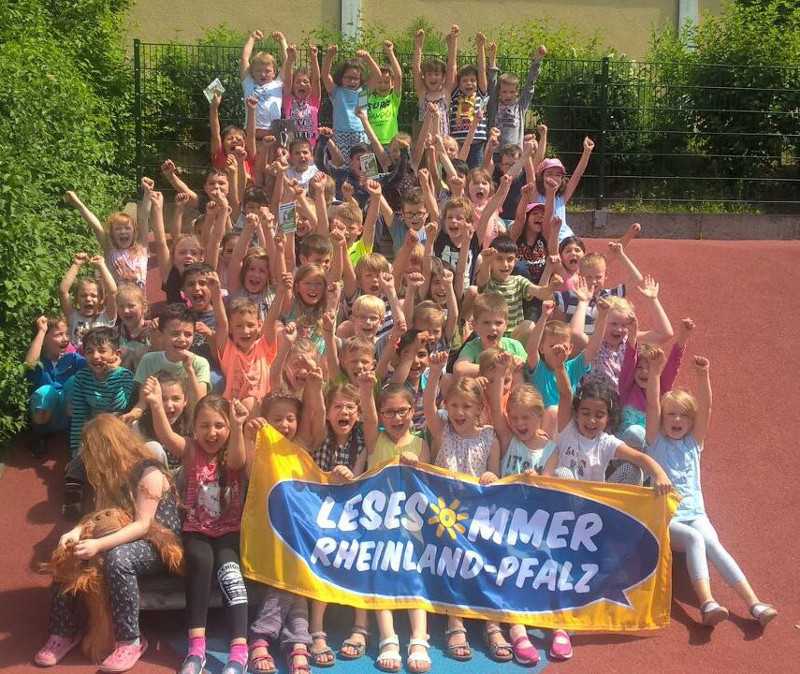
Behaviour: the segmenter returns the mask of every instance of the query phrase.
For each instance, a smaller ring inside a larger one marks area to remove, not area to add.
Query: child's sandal
[[[334,652],[327,644],[327,639],[328,635],[323,631],[315,632],[310,635],[314,641],[322,641],[326,644],[324,648],[318,650],[314,650],[313,643],[309,651],[309,660],[313,666],[322,668],[333,667],[335,663],[336,656]]]
[[[447,640],[447,655],[456,660],[464,662],[472,659],[472,654],[470,645],[466,637],[467,631],[462,627],[447,629],[444,634]],[[451,637],[458,634],[463,635],[463,644],[451,644]]]
[[[750,607],[750,613],[753,618],[760,623],[761,627],[766,627],[778,614],[777,610],[772,605],[761,602],[757,602]]]
[[[311,673],[310,663],[310,655],[308,650],[304,647],[295,646],[287,655],[287,663],[289,667],[289,674]],[[299,657],[301,656],[306,658],[306,664],[295,664],[295,657]]]
[[[399,652],[399,640],[397,636],[393,635],[384,639],[379,642],[379,653],[376,659],[376,667],[382,671],[392,673],[400,671],[402,664],[402,659]],[[397,651],[383,651],[387,646],[396,646],[398,649]]]
[[[346,660],[355,660],[361,658],[365,653],[369,635],[367,629],[356,625],[351,630],[351,638],[343,641],[338,654],[341,659]],[[352,640],[352,636],[357,634],[364,636],[364,643],[359,643]],[[349,648],[353,650],[353,654],[343,651],[344,648]]]
[[[702,605],[701,610],[701,616],[702,624],[706,626],[714,626],[725,620],[729,617],[729,612],[727,608],[723,607],[714,600],[709,600]]]
[[[540,657],[538,651],[532,643],[528,635],[524,634],[512,640],[511,645],[513,656],[517,663],[526,666],[535,666],[539,661]]]
[[[407,667],[414,674],[421,674],[429,671],[431,667],[432,662],[428,653],[430,646],[427,640],[413,638],[409,640],[408,648]],[[425,649],[425,653],[417,652],[412,653],[411,649],[415,647],[420,647]]]
[[[553,637],[549,652],[550,658],[558,660],[569,660],[573,655],[573,650],[570,637],[566,631],[562,630],[554,630]]]
[[[277,670],[273,657],[269,652],[269,642],[263,639],[256,639],[250,645],[250,655],[248,667],[248,672],[255,674],[275,674]],[[254,650],[262,648],[266,651],[266,655],[255,655]]]
[[[489,652],[490,657],[497,662],[509,662],[514,658],[512,647],[505,639],[502,634],[502,631],[498,625],[484,631],[484,639]],[[493,643],[491,639],[492,635],[499,635],[501,640],[499,643]]]

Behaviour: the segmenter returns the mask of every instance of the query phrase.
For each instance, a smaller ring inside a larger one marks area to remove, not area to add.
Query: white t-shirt
[[[272,121],[281,119],[283,92],[283,82],[279,77],[268,83],[258,86],[248,73],[242,81],[245,100],[252,96],[258,98],[258,105],[256,109],[256,129],[269,129]]]
[[[305,170],[301,173],[291,167],[287,169],[286,176],[288,180],[296,179],[299,185],[305,189],[306,189],[313,178],[319,171],[316,165],[312,164]]]
[[[605,474],[608,464],[613,458],[617,449],[623,442],[612,435],[603,432],[593,439],[581,435],[573,418],[565,429],[559,433],[556,445],[556,449],[558,453],[558,462],[556,466],[570,469],[577,479],[601,482],[605,482]]]

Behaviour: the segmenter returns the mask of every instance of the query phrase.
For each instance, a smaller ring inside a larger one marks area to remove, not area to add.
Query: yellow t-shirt
[[[419,457],[424,446],[424,440],[418,436],[410,435],[403,440],[403,444],[396,444],[385,432],[381,432],[378,436],[375,448],[373,452],[368,454],[367,463],[368,469],[397,457],[404,452],[410,452]]]

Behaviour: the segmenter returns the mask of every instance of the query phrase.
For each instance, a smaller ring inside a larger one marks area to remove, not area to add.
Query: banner
[[[675,495],[657,496],[651,489],[519,475],[483,487],[473,478],[426,465],[413,468],[392,461],[349,483],[338,483],[317,467],[310,455],[269,426],[259,433],[242,524],[241,557],[245,577],[326,602],[372,609],[423,608],[432,612],[573,630],[617,631],[654,629],[668,625],[671,599],[671,558],[667,526],[678,503]]]

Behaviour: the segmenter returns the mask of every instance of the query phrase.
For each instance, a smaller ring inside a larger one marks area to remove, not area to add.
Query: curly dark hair
[[[581,402],[585,400],[602,400],[606,405],[609,420],[605,430],[606,433],[613,433],[619,425],[621,418],[621,407],[617,390],[613,382],[606,376],[582,381],[573,398],[573,410],[576,415]]]

